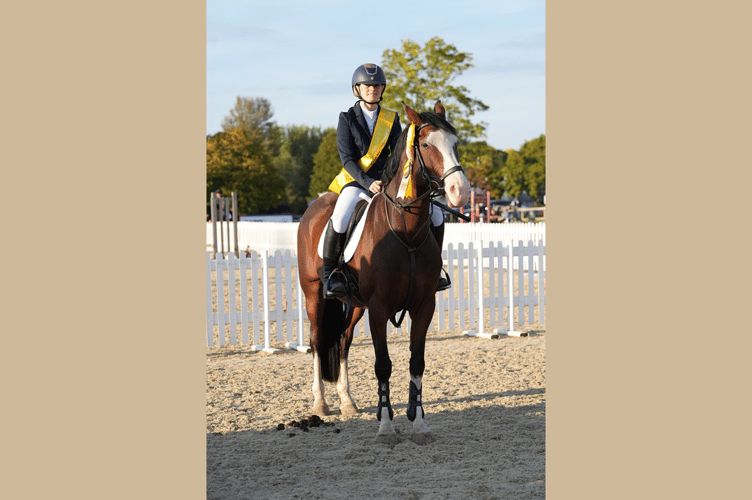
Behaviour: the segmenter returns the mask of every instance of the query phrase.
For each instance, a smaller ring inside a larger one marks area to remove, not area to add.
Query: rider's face
[[[369,103],[374,103],[379,101],[384,90],[385,86],[383,85],[375,85],[361,84],[358,86],[360,95],[362,99]]]

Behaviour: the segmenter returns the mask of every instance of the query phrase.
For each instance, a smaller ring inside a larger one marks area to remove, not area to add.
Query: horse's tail
[[[324,311],[322,325],[318,337],[317,345],[315,347],[319,357],[322,379],[329,382],[335,382],[338,380],[340,371],[340,363],[343,335],[346,327],[345,320],[345,313],[344,304],[338,300],[324,300]]]

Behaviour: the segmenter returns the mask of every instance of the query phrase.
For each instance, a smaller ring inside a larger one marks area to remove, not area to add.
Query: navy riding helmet
[[[371,63],[367,63],[358,67],[353,74],[352,79],[352,86],[353,94],[360,99],[359,91],[358,93],[357,85],[361,84],[374,85],[383,85],[386,87],[387,82],[385,74],[379,66]]]

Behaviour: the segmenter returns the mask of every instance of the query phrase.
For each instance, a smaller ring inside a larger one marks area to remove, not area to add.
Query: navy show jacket
[[[378,158],[367,172],[363,172],[357,162],[368,152],[372,136],[367,125],[360,102],[356,102],[348,111],[340,113],[337,131],[337,145],[341,161],[344,168],[355,180],[346,186],[357,184],[367,190],[374,180],[380,180],[386,161],[395,149],[402,130],[399,119],[399,114],[396,114],[387,142]],[[381,111],[380,105],[376,113]]]

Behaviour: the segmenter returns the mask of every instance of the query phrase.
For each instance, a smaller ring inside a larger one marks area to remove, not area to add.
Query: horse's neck
[[[400,234],[404,233],[409,239],[415,236],[425,224],[430,215],[430,201],[428,196],[411,204],[410,203],[428,190],[428,186],[423,185],[423,181],[420,175],[419,167],[413,161],[411,174],[413,187],[412,195],[409,199],[397,198],[402,180],[402,169],[393,177],[386,188],[386,192],[392,200],[402,205],[407,205],[403,208],[398,208],[393,206],[386,200],[387,211],[392,228]],[[404,165],[407,157],[403,154],[400,165]]]

